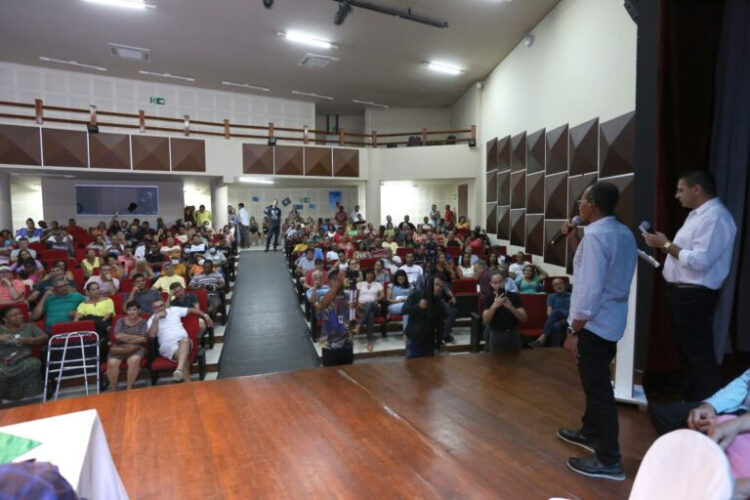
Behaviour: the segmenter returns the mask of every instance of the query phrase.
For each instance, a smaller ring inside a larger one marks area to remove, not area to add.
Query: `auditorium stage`
[[[655,437],[645,414],[632,407],[620,406],[620,438],[627,478],[623,483],[585,478],[566,469],[566,457],[586,453],[555,438],[558,426],[577,427],[584,403],[574,363],[562,349],[538,349],[512,355],[456,354],[416,360],[357,364],[341,368],[325,368],[157,387],[21,407],[0,412],[0,426],[90,408],[98,409],[115,463],[131,498],[357,498],[380,497],[542,499],[557,497],[590,499],[627,498],[640,460]]]

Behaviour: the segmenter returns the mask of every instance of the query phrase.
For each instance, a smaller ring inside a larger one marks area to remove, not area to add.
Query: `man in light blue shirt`
[[[586,226],[584,238],[579,240],[577,231],[571,223],[565,223],[561,229],[573,246],[577,248],[574,259],[574,281],[568,320],[569,326],[565,347],[570,350],[577,364],[586,399],[586,408],[580,430],[562,428],[557,432],[560,439],[593,452],[594,456],[568,458],[568,467],[575,472],[591,477],[621,480],[625,478],[618,442],[618,418],[610,376],[610,365],[615,355],[617,342],[623,335],[626,324],[629,294],[637,257],[635,240],[631,231],[613,216],[619,197],[617,186],[601,180],[586,190],[578,203],[581,220]]]

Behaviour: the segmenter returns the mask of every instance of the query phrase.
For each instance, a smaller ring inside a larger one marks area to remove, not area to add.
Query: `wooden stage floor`
[[[624,482],[590,479],[571,472],[565,465],[566,458],[586,453],[555,438],[559,426],[577,427],[584,403],[576,370],[567,352],[560,349],[540,349],[512,355],[452,355],[398,362],[363,363],[341,368],[325,368],[142,389],[15,408],[0,412],[0,426],[91,408],[99,411],[116,466],[131,498],[459,498],[543,499],[554,497],[590,499],[627,498],[640,460],[655,436],[645,413],[624,405],[619,407],[620,439],[628,479]]]

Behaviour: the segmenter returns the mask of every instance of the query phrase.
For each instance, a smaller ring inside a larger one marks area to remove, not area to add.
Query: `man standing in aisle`
[[[207,223],[210,228],[212,224],[212,216],[211,211],[206,210],[205,205],[201,204],[198,211],[196,211],[194,215],[198,227],[203,228]]]
[[[274,240],[274,251],[277,251],[282,214],[281,209],[278,208],[278,200],[274,199],[271,205],[264,209],[264,214],[268,217],[269,223],[265,252],[269,252],[272,236]]]
[[[239,203],[238,205],[239,209],[238,213],[241,243],[241,248],[249,248],[250,236],[249,229],[250,221],[250,217],[247,210],[244,205],[244,203]]]
[[[680,351],[683,367],[683,400],[688,401],[703,401],[720,388],[719,366],[715,354],[713,330],[714,314],[721,286],[729,273],[737,228],[731,214],[716,196],[715,182],[712,174],[705,170],[696,170],[683,173],[677,183],[676,197],[685,208],[692,209],[672,242],[663,233],[643,234],[647,246],[661,248],[668,254],[664,266],[663,275],[667,283],[667,299],[673,321],[675,340]]]
[[[591,477],[621,480],[625,478],[619,447],[617,410],[610,378],[610,365],[615,355],[617,342],[622,338],[626,325],[629,294],[637,257],[635,240],[630,230],[613,216],[619,197],[618,188],[609,182],[599,181],[585,191],[578,202],[580,218],[586,226],[584,238],[580,240],[572,223],[566,222],[561,229],[576,250],[574,260],[574,283],[568,320],[569,327],[565,347],[570,350],[577,365],[586,400],[586,409],[582,419],[582,426],[579,430],[560,428],[557,435],[560,439],[595,453],[594,457],[569,457],[567,464],[570,469],[580,474]]]

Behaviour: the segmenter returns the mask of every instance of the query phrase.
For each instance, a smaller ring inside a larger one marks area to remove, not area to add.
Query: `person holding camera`
[[[516,293],[507,291],[504,286],[505,280],[501,271],[491,271],[490,284],[490,291],[484,295],[482,319],[484,324],[485,350],[490,352],[511,351],[517,351],[521,349],[521,340],[518,328],[519,323],[526,321],[527,313],[521,305],[520,296]]]

